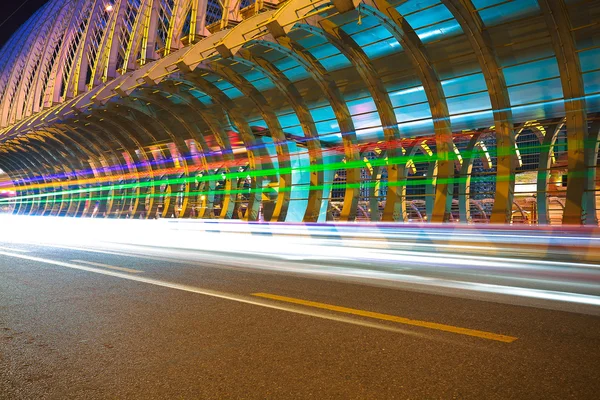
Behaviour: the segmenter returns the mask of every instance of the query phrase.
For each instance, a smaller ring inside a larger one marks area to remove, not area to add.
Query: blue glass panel
[[[427,101],[427,97],[422,86],[417,87],[404,89],[389,93],[393,107],[398,107]]]
[[[173,96],[169,98],[169,101],[174,104],[182,104],[186,103],[186,101],[182,99],[177,96]]]
[[[448,108],[451,115],[456,114],[467,113],[489,109],[491,108],[491,105],[489,95],[487,91],[479,93],[473,94],[460,96],[447,99]]]
[[[341,133],[337,132],[339,133],[334,133],[322,136],[320,135],[319,137],[321,141],[332,144],[340,144],[342,141],[342,137]]]
[[[234,99],[240,97],[244,96],[243,95],[238,89],[231,87],[230,89],[224,90],[223,91],[224,94],[227,95],[230,99]]]
[[[385,76],[383,84],[391,97],[393,93],[397,96],[402,94],[395,94],[397,93],[411,88],[420,86],[421,82],[416,76],[411,77],[407,76],[397,77],[395,76],[391,77]],[[410,64],[406,65],[410,67]],[[404,66],[405,64],[401,64]],[[388,79],[392,78],[392,80]]]
[[[275,86],[271,79],[265,77],[265,78],[260,79],[253,81],[252,80],[252,84],[260,91],[263,91],[274,88]]]
[[[562,97],[562,88],[560,80],[559,78],[551,80],[524,85],[517,86],[508,88],[511,105],[514,106],[529,103],[538,102],[556,99]]]
[[[265,129],[267,129],[267,125],[262,118],[256,118],[254,119],[249,119],[248,122],[249,126],[252,127],[259,127]]]
[[[310,173],[307,168],[310,164],[308,153],[305,149],[298,149],[294,143],[289,144],[291,154],[290,161],[293,169],[292,178],[292,183],[290,195],[290,201],[286,217],[286,222],[298,222],[302,221],[308,204],[309,187],[310,179]]]
[[[219,20],[221,16],[222,12],[222,8],[218,1],[216,0],[209,0],[207,5],[206,12],[206,24],[208,25],[213,23]]]
[[[371,97],[371,94],[366,87],[365,87],[358,89],[351,92],[347,93],[344,94],[344,98],[347,103],[350,102],[356,101],[360,102],[367,98]]]
[[[454,20],[439,23],[435,25],[418,30],[417,34],[423,43],[428,43],[435,40],[439,40],[444,37],[453,36],[457,35],[462,33],[462,29],[460,25]]]
[[[416,13],[405,17],[411,26],[415,30],[428,25],[431,25],[444,20],[453,19],[453,17],[449,10],[444,6],[440,4],[440,5]]]
[[[315,35],[301,28],[290,31],[289,36],[294,40],[298,42],[302,47],[309,48],[314,47],[328,42],[321,36]]]
[[[281,126],[284,131],[289,131],[289,130],[297,128],[300,124],[300,123],[295,113],[292,113],[284,115],[279,115],[278,118]],[[300,135],[304,136],[301,130],[300,131]]]
[[[482,73],[475,74],[445,80],[441,82],[443,89],[444,93],[447,97],[460,95],[466,93],[475,92],[483,90],[487,90],[485,79]]]
[[[361,32],[371,28],[380,26],[379,19],[371,15],[362,15],[361,20],[360,26],[356,21],[343,26],[343,30],[347,33],[351,35],[355,34],[357,32]]]
[[[600,71],[596,71],[592,72],[583,74],[584,88],[586,94],[599,93],[600,91]]]
[[[331,106],[328,105],[310,110],[312,116],[315,122],[319,122],[331,119],[335,115]]]
[[[211,82],[217,87],[222,90],[225,90],[233,87],[229,82],[216,76],[212,75],[208,75],[204,76],[205,79]]]
[[[366,99],[362,99],[346,102],[348,107],[351,115],[369,112],[376,111],[376,106],[374,102],[371,97]]]
[[[303,130],[301,126],[289,126],[291,127],[286,127],[284,130],[285,133],[300,137],[305,137],[304,131]]]
[[[326,135],[330,133],[336,133],[340,131],[339,127],[336,120],[332,120],[328,121],[325,121],[317,123],[316,124],[317,132],[321,135]]]
[[[230,98],[232,99],[237,98],[242,96],[241,92],[235,88],[227,82],[222,81],[220,82],[215,82],[215,86],[216,86],[226,95]]]
[[[479,14],[484,23],[484,25],[489,26],[495,25],[527,16],[539,14],[539,9],[536,0],[521,0],[507,3],[479,11]]]
[[[587,112],[589,113],[596,112],[600,112],[600,94],[595,94],[587,96],[586,97],[586,104]]]
[[[377,112],[373,112],[364,114],[357,115],[353,115],[352,118],[356,129],[368,128],[381,125],[381,121]]]
[[[236,71],[241,75],[243,75],[245,79],[251,82],[262,78],[265,76],[260,70],[246,67],[243,71]]]
[[[302,80],[307,78],[311,75],[309,73],[304,67],[300,66],[296,66],[296,67],[290,69],[282,72],[290,81],[294,82]]]
[[[419,104],[395,109],[396,117],[399,122],[405,122],[423,119],[431,118],[431,114],[429,106],[427,103]]]
[[[413,121],[399,124],[400,133],[401,137],[416,137],[421,136],[430,135],[434,133],[434,128],[432,119],[423,119],[425,120]]]
[[[526,82],[560,76],[556,60],[554,57],[525,64],[518,65],[513,67],[508,67],[503,69],[506,81],[508,86]]]
[[[203,93],[196,90],[191,90],[190,93],[203,104],[208,106],[212,104],[213,104],[212,100],[210,97]]]
[[[527,120],[553,118],[558,117],[563,117],[565,112],[564,109],[564,104],[563,100],[558,100],[539,104],[528,105],[522,106],[512,107],[513,117],[516,120],[525,121]]]
[[[352,35],[352,37],[356,42],[359,46],[367,45],[384,39],[388,39],[392,37],[391,33],[387,29],[380,25],[377,26],[365,32],[362,32],[358,34]]]
[[[493,111],[482,111],[453,116],[452,115],[450,119],[453,131],[457,131],[465,129],[474,129],[484,127],[488,127],[494,125]]]
[[[272,63],[278,68],[278,69],[283,71],[284,70],[290,69],[295,67],[299,64],[291,57],[286,56],[286,57],[280,59]]]
[[[329,44],[323,44],[310,49],[309,48],[310,53],[316,58],[320,60],[320,59],[331,56],[339,54],[339,52],[333,45]]]
[[[583,72],[594,70],[600,68],[600,48],[596,48],[579,53],[581,68]]]
[[[358,139],[364,142],[373,142],[386,139],[382,128],[380,127],[375,127],[360,129],[356,129],[356,134]]]
[[[374,59],[398,52],[402,49],[399,44],[395,39],[391,38],[388,40],[376,43],[363,47],[364,51],[370,59]]]
[[[287,56],[278,49],[273,47],[267,46],[266,47],[265,42],[257,41],[250,41],[248,45],[259,45],[252,48],[252,51],[259,53],[260,51],[260,57],[265,59],[272,63],[276,63],[284,61],[287,59]],[[265,46],[264,48],[261,46]]]
[[[331,71],[351,66],[352,64],[344,55],[340,54],[339,55],[325,59],[321,60],[323,67],[329,71]]]
[[[340,131],[339,126],[335,117],[333,110],[329,105],[324,107],[320,107],[316,109],[310,110],[312,116],[316,124],[316,128],[319,136],[326,135],[333,133],[339,133]]]

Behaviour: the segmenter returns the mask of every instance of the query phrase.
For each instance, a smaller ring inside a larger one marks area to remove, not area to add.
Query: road
[[[287,399],[297,398],[340,399],[426,398],[505,399],[595,399],[600,391],[600,312],[597,305],[512,295],[508,293],[468,291],[464,288],[421,285],[416,282],[379,276],[326,273],[328,261],[304,260],[201,250],[181,250],[105,242],[94,245],[56,243],[36,244],[4,239],[0,243],[0,399],[202,398]],[[431,271],[411,262],[396,267],[398,276],[431,277]],[[595,275],[578,276],[586,299],[597,295]]]

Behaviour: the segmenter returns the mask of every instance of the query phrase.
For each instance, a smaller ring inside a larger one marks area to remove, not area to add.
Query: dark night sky
[[[0,0],[0,47],[2,47],[14,32],[39,8],[49,0]]]

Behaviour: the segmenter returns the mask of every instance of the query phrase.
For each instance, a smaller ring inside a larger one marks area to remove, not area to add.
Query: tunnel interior
[[[600,99],[600,3],[539,0],[509,2],[492,0],[370,1],[319,1],[249,2],[227,12],[210,9],[194,11],[197,1],[162,2],[149,13],[154,25],[142,22],[147,2],[128,0],[107,12],[108,0],[91,2],[93,7],[74,8],[71,1],[52,0],[3,47],[0,149],[0,167],[11,178],[0,185],[9,195],[0,198],[1,210],[18,214],[104,218],[196,218],[291,222],[358,221],[544,224],[597,224],[600,199],[597,172]]]

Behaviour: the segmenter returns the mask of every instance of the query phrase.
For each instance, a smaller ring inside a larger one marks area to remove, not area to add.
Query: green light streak
[[[37,198],[40,204],[89,200],[110,200],[116,197],[123,199],[134,198],[162,197],[170,195],[164,193],[152,194],[142,194],[135,196],[112,195],[97,197],[76,198],[71,196],[77,194],[87,194],[111,191],[119,191],[131,189],[152,188],[164,185],[173,186],[177,185],[198,184],[214,181],[244,179],[249,176],[253,178],[258,177],[265,178],[288,174],[305,172],[314,173],[339,170],[346,170],[383,167],[388,168],[392,165],[405,168],[410,161],[415,164],[428,163],[440,160],[434,155],[416,154],[412,156],[405,155],[389,159],[381,158],[368,160],[368,163],[363,160],[330,163],[298,167],[274,168],[254,171],[230,172],[219,174],[208,174],[201,176],[189,176],[178,178],[170,178],[154,180],[153,177],[144,176],[137,182],[116,184],[112,183],[105,185],[83,188],[62,190],[18,196],[8,199],[0,199],[0,203],[17,202],[24,204],[35,204]],[[406,180],[395,182],[375,182],[365,181],[352,185],[346,183],[340,184],[332,184],[332,189],[343,189],[355,187],[368,187],[374,185],[393,187],[431,185],[434,179],[411,178],[407,176]],[[265,188],[256,188],[254,189],[239,189],[231,191],[219,190],[214,193],[229,195],[240,193],[263,193]],[[452,177],[448,179],[438,178],[435,182],[453,184],[467,181],[468,177]],[[478,149],[471,152],[462,151],[463,158],[473,156],[482,152]],[[65,182],[57,182],[57,186],[72,186],[78,182],[63,181]],[[206,192],[189,192],[189,197],[197,195],[211,195],[212,191]],[[303,189],[304,190],[321,190],[327,185],[321,185]],[[16,187],[18,191],[39,190],[39,188]],[[456,162],[455,154],[451,153],[449,162]],[[482,177],[472,177],[471,182],[476,182]],[[277,189],[284,192],[292,189],[289,187]],[[155,170],[152,174],[157,175],[161,174],[161,170]],[[56,199],[59,195],[62,199]]]
[[[138,182],[118,184],[111,184],[86,188],[62,190],[14,197],[10,200],[1,198],[0,203],[10,201],[23,200],[39,198],[62,196],[86,193],[92,193],[113,190],[122,190],[134,188],[139,188],[152,187],[164,185],[177,185],[195,183],[199,184],[205,182],[225,180],[221,174],[211,174],[199,177],[193,176],[152,180],[145,182]],[[357,161],[337,162],[318,165],[305,166],[294,168],[290,167],[284,168],[272,168],[255,171],[233,172],[225,173],[225,179],[244,179],[248,176],[252,177],[260,177],[264,178],[295,173],[309,172],[309,173],[367,168],[367,163],[363,160],[355,160]],[[389,159],[377,159],[369,160],[370,167],[388,167],[392,164],[399,165],[405,165],[410,161],[416,164],[427,162],[434,162],[435,156],[416,155],[412,157],[405,156]],[[75,182],[64,181],[56,184],[63,186],[72,186]],[[35,189],[22,188],[17,185],[17,190],[22,191]],[[160,174],[160,171],[154,171],[154,174]],[[141,179],[153,179],[145,177]]]
[[[121,194],[99,196],[81,197],[64,197],[60,199],[46,199],[42,204],[52,204],[65,202],[98,201],[123,200],[128,199],[171,198],[180,196],[191,197],[223,195],[224,196],[260,194],[267,192],[269,188],[251,188],[224,190],[191,191],[185,196],[185,192],[155,193],[145,193],[125,195]],[[351,184],[347,183],[336,183],[321,185],[316,185],[309,187],[307,183],[301,190],[312,191],[316,190],[320,191],[329,188],[336,190],[370,188],[378,186],[380,190],[386,187],[415,187],[427,185],[431,185],[435,179],[408,179],[404,181],[387,182],[365,181],[358,183]],[[291,191],[292,187],[273,189],[273,191],[281,193]],[[37,204],[35,199],[19,202],[22,204]],[[467,178],[454,178],[447,180],[454,182],[463,181]],[[471,182],[485,181],[484,177],[476,180],[474,176]],[[140,187],[132,187],[137,191]],[[376,197],[384,197],[380,195]],[[9,201],[14,201],[14,198]]]

